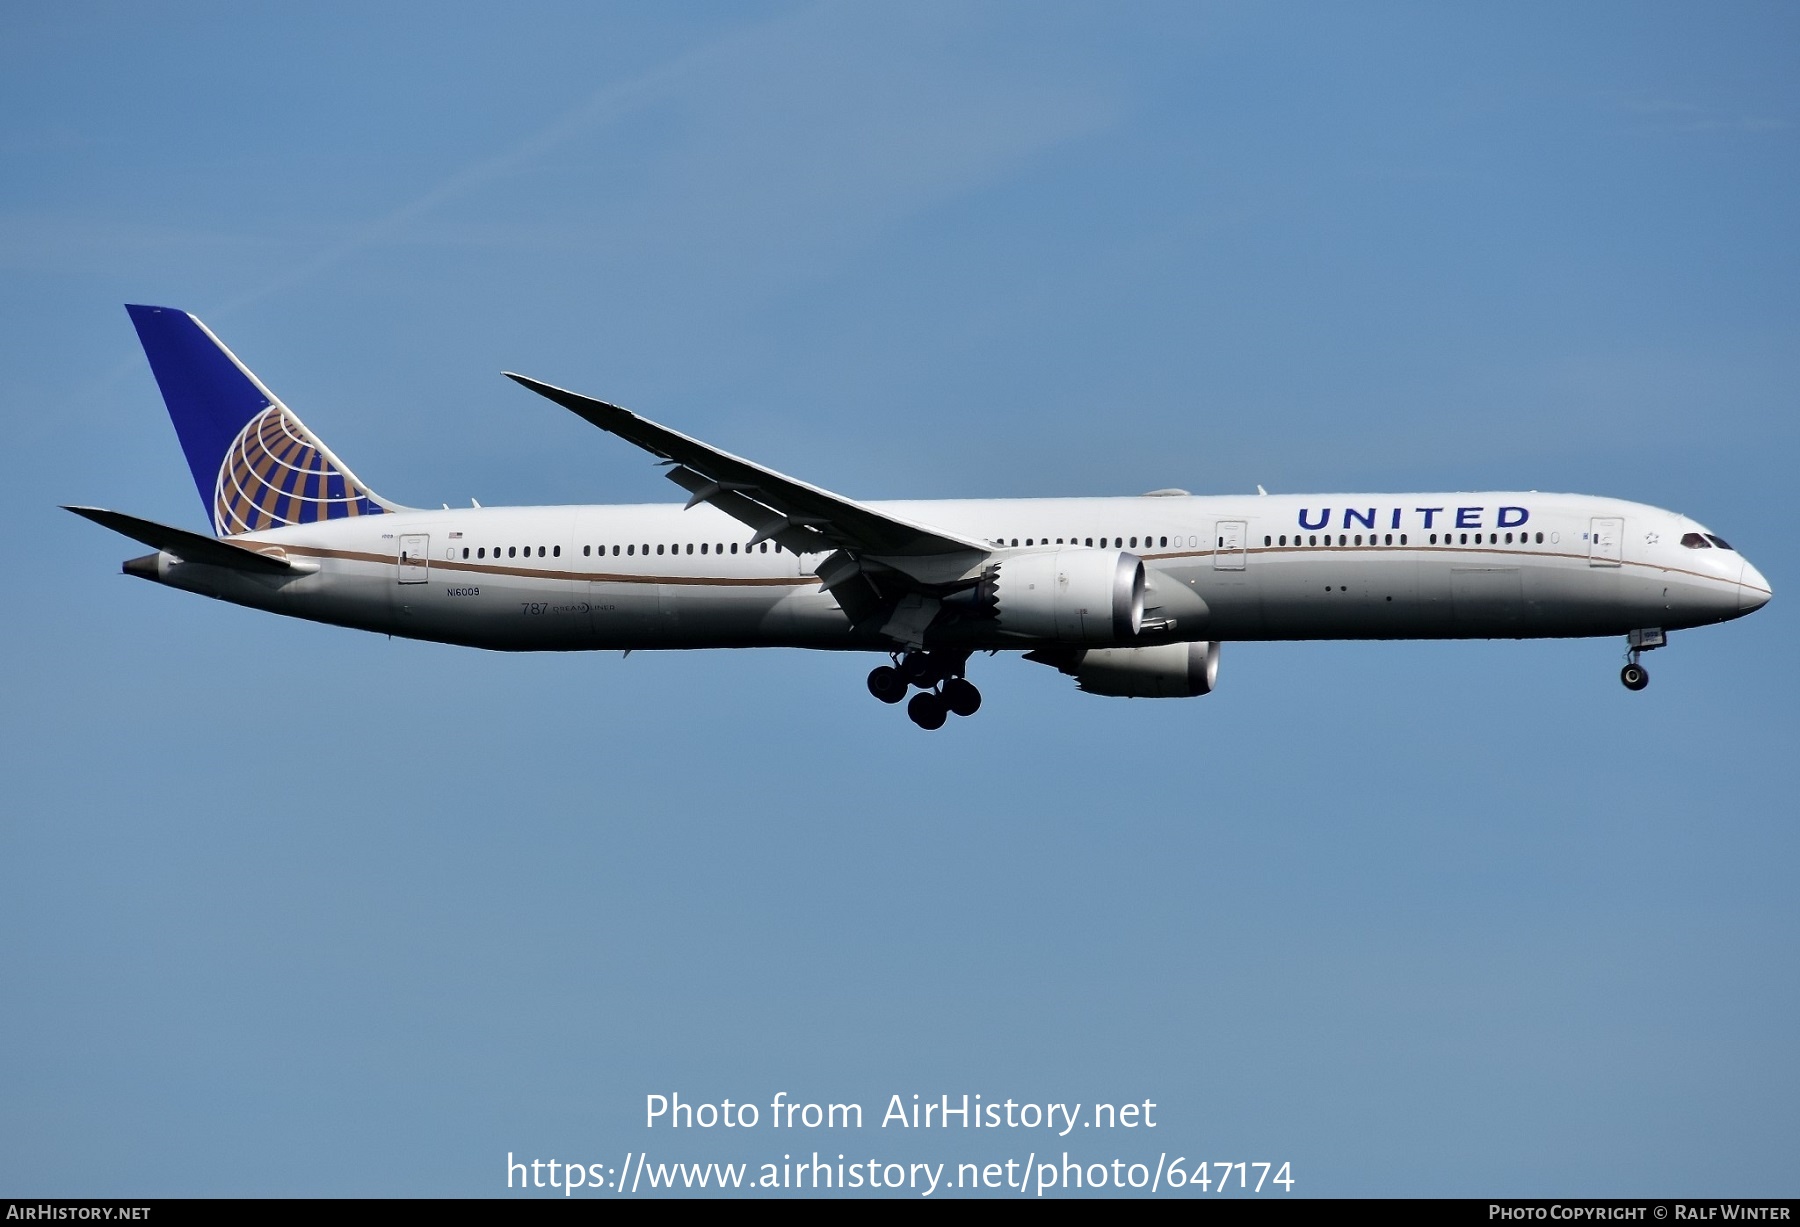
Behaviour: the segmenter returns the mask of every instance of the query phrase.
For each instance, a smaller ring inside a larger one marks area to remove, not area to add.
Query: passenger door
[[[399,537],[397,562],[398,582],[402,584],[423,583],[428,581],[428,568],[429,534],[404,534]]]
[[[1247,557],[1246,544],[1247,521],[1218,521],[1215,530],[1214,570],[1245,570]]]
[[[1622,562],[1623,518],[1596,517],[1591,520],[1590,537],[1590,565],[1598,567],[1618,567]]]

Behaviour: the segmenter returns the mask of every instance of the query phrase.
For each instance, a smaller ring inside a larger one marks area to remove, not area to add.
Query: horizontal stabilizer
[[[257,552],[251,548],[106,509],[80,506],[64,506],[67,510],[157,550],[169,553],[189,563],[212,565],[268,574],[294,574],[301,570],[282,557]]]

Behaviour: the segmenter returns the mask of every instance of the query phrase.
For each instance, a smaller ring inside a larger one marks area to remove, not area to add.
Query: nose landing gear
[[[1639,663],[1642,652],[1666,646],[1666,633],[1658,628],[1629,631],[1628,640],[1627,663],[1621,671],[1621,681],[1626,688],[1634,692],[1643,690],[1650,683],[1647,669]]]
[[[980,691],[962,675],[968,656],[919,651],[895,657],[895,664],[876,667],[868,676],[867,685],[872,696],[885,703],[894,705],[906,700],[908,718],[921,728],[931,730],[942,728],[950,714],[964,717],[972,715],[981,707]],[[909,689],[919,686],[920,692],[907,701]]]

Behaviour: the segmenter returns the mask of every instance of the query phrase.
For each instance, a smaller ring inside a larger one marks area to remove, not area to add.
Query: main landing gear
[[[869,692],[883,703],[896,704],[905,701],[911,688],[919,687],[921,691],[906,702],[908,717],[919,727],[930,730],[941,728],[950,714],[966,717],[974,714],[982,704],[979,690],[962,675],[968,657],[920,651],[914,651],[897,658],[893,666],[880,666],[870,672],[867,681]]]
[[[1641,653],[1665,646],[1667,642],[1665,632],[1660,629],[1646,629],[1629,631],[1628,640],[1627,663],[1621,671],[1621,681],[1626,688],[1634,692],[1643,690],[1649,683],[1649,672],[1640,662]]]

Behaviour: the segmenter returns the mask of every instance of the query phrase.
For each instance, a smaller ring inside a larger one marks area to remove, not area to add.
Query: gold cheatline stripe
[[[478,574],[615,583],[651,583],[698,586],[798,586],[819,583],[817,575],[786,577],[737,577],[646,575],[529,569],[497,566],[470,561],[428,559],[429,567]],[[397,564],[394,556],[276,543],[265,543],[298,555],[382,564]],[[1371,551],[1475,554],[1474,547],[1410,546],[1328,547],[1332,550],[1351,553]],[[1626,560],[1620,566],[1642,568],[1717,583],[1733,583],[1713,575],[1651,563]],[[1575,561],[1585,560],[1588,555],[1554,552],[1484,549],[1481,554],[1499,554],[1525,558],[1548,558]],[[1245,554],[1322,553],[1327,547],[1259,547],[1245,550]],[[1212,556],[1219,551],[1195,551],[1142,556],[1148,561]]]
[[[1204,557],[1241,552],[1261,555],[1310,554],[1323,552],[1366,553],[1371,551],[1498,555],[1521,558],[1543,558],[1592,562],[1591,554],[1577,554],[1558,551],[1512,549],[1493,546],[1433,546],[1429,545],[1385,546],[1280,546],[1248,547],[1242,551],[1198,551],[1141,556],[1148,561],[1169,558]],[[1715,583],[1735,583],[1718,576],[1657,563],[1632,560],[1623,560],[1609,565],[1616,567],[1637,567],[1669,574],[1683,575]]]
[[[644,575],[617,573],[598,573],[496,566],[469,561],[427,559],[431,568],[479,574],[502,575],[531,578],[620,583],[650,583],[699,586],[797,586],[819,583],[817,575],[784,577],[743,577]],[[291,553],[305,556],[367,562],[386,565],[397,565],[396,557],[390,555],[268,543]]]

